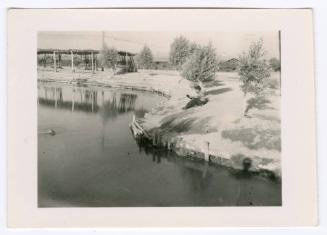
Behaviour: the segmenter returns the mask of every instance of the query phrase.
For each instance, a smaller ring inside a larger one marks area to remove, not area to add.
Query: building
[[[38,65],[45,67],[50,65],[55,71],[57,71],[64,66],[71,66],[73,73],[77,67],[80,68],[82,67],[86,70],[92,70],[92,72],[98,70],[99,64],[99,54],[104,45],[111,48],[115,48],[118,52],[119,56],[119,61],[117,65],[118,69],[127,72],[133,72],[137,71],[137,67],[134,58],[136,54],[140,49],[141,45],[128,40],[116,38],[111,35],[107,35],[103,32],[40,32],[38,35]]]
[[[229,72],[237,71],[239,67],[239,60],[235,58],[233,58],[228,60],[222,61],[219,63],[219,69],[220,71]]]
[[[153,69],[160,70],[167,70],[172,69],[172,67],[169,62],[169,59],[168,58],[158,57],[157,58],[155,57],[153,61]]]

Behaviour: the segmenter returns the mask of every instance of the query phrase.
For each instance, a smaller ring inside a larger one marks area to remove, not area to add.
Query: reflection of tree
[[[132,112],[138,117],[143,117],[147,110],[143,107],[136,109],[136,101],[138,96],[136,94],[128,93],[117,94],[109,90],[107,91],[102,90],[100,94],[100,106],[98,103],[98,91],[89,89],[85,87],[71,87],[71,92],[68,96],[63,90],[66,91],[61,87],[40,86],[37,88],[39,89],[38,104],[54,108],[76,111],[90,112],[99,113],[102,120],[102,145],[104,148],[105,127],[108,120],[115,119],[119,116],[125,113]],[[160,154],[156,157],[156,161],[160,161]],[[149,148],[145,148],[145,150],[148,155]],[[110,96],[105,96],[106,91]]]
[[[120,115],[127,112],[135,110],[135,103],[137,96],[138,95],[132,94],[124,94],[120,95],[119,102],[117,102],[116,94],[114,92],[112,99],[107,99],[109,100],[104,101],[104,92],[102,92],[103,105],[100,109],[100,115],[102,118],[102,147],[104,150],[105,138],[105,127],[108,120],[117,118]]]
[[[55,106],[55,104],[59,105],[63,103],[64,103],[63,100],[62,88],[58,87],[44,87],[44,97],[38,97],[39,104],[45,105],[48,106]]]
[[[116,118],[119,114],[119,112],[116,99],[116,95],[114,94],[112,99],[110,100],[104,101],[104,102],[100,110],[100,114],[102,118],[104,123],[109,119]]]
[[[101,117],[105,120],[115,118],[121,114],[135,110],[135,102],[137,98],[137,95],[133,94],[125,94],[125,93],[120,95],[119,101],[118,102],[115,93],[112,98],[105,101],[100,109],[100,113]]]
[[[60,109],[71,109],[74,102],[74,110],[89,112],[100,112],[100,115],[105,119],[115,118],[121,114],[128,112],[134,111],[138,114],[143,114],[148,111],[143,107],[137,111],[135,105],[136,103],[137,95],[129,93],[123,93],[120,95],[116,95],[115,93],[110,97],[106,99],[104,97],[104,91],[101,92],[102,96],[102,101],[100,106],[98,103],[98,91],[89,89],[83,88],[72,89],[72,92],[78,95],[65,97],[63,93],[63,89],[60,87],[50,87],[44,86],[42,87],[38,87],[39,91],[45,91],[42,96],[42,92],[39,92],[38,100],[40,105],[59,108]],[[77,101],[76,99],[72,97],[77,97]]]
[[[71,108],[74,102],[74,110],[78,110],[88,112],[97,112],[99,108],[98,104],[97,103],[97,91],[80,90],[72,90],[73,93],[80,93],[80,101],[76,100],[71,100],[74,98],[70,97],[70,100],[64,100],[62,88],[58,87],[44,87],[45,95],[44,97],[40,96],[38,98],[40,106],[41,105],[43,105],[57,108],[62,109],[71,109]]]
[[[196,192],[201,192],[207,189],[207,187],[211,184],[212,180],[212,173],[209,172],[210,163],[203,161],[199,160],[194,162],[195,159],[192,161],[183,157],[179,157],[174,152],[167,149],[162,146],[160,147],[154,147],[149,139],[145,138],[136,138],[135,140],[138,146],[140,154],[142,151],[148,156],[152,157],[152,161],[156,163],[161,163],[161,159],[165,159],[170,162],[173,161],[175,164],[180,166],[183,171],[182,171],[185,176],[185,178],[190,179],[190,184],[191,190],[189,191]]]
[[[162,148],[156,148],[152,145],[151,141],[145,138],[135,138],[136,142],[139,148],[139,153],[143,152],[147,155],[151,155],[152,157],[152,161],[155,162],[160,163],[161,161],[161,157],[163,157],[168,158],[170,153],[171,152],[166,149]]]
[[[131,94],[123,93],[122,95],[121,93],[119,107],[120,111],[124,112],[131,111],[135,109],[135,103],[137,96],[136,94]]]

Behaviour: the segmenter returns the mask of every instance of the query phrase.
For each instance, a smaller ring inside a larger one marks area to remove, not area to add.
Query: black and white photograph
[[[152,32],[148,31],[38,31],[37,36],[37,112],[37,207],[196,207],[211,206],[215,207],[236,206],[282,206],[281,147],[281,126],[280,103],[282,94],[280,32],[276,31],[210,31],[206,32],[184,31]]]
[[[89,229],[92,233],[99,229],[157,229],[219,228],[301,226],[316,226],[318,222],[318,184],[317,177],[316,144],[314,18],[313,9],[179,8],[91,8],[84,9],[8,9],[7,25],[7,144],[6,175],[7,223],[9,228]]]

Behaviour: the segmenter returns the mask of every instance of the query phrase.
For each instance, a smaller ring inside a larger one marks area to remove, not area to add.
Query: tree
[[[170,47],[170,51],[169,58],[170,63],[178,69],[180,69],[185,62],[187,58],[190,54],[189,48],[190,44],[188,40],[184,37],[182,36],[178,36],[180,37],[175,38]]]
[[[215,49],[210,42],[207,46],[197,46],[192,55],[189,56],[189,57],[182,67],[182,71],[181,75],[185,78],[191,81],[196,82],[201,82],[199,83],[210,81],[214,79],[215,74],[218,70],[218,61]]]
[[[196,44],[198,43],[192,42],[189,44],[189,55],[192,55],[196,50],[200,48],[200,45]]]
[[[247,113],[247,101],[246,97],[248,93],[252,93],[256,96],[261,96],[264,89],[264,79],[270,76],[269,70],[269,66],[264,58],[265,52],[263,46],[263,40],[261,39],[256,42],[252,42],[247,53],[243,53],[239,58],[239,64],[240,68],[239,73],[241,84],[241,89],[244,94],[244,111],[243,113],[245,117]]]
[[[109,48],[106,46],[104,46],[100,52],[99,59],[100,63],[102,67],[105,67],[112,68],[115,72],[116,66],[119,60],[119,56],[118,51],[114,48]]]
[[[153,60],[153,56],[150,48],[145,45],[139,54],[138,53],[137,60],[140,67],[146,69],[150,69],[152,66]]]
[[[269,61],[269,64],[272,69],[272,70],[276,72],[276,71],[280,71],[281,65],[280,66],[280,62],[277,58],[273,57],[275,58],[271,58]]]

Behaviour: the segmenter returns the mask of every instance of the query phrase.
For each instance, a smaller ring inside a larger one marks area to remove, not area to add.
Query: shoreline
[[[104,79],[100,76],[95,79],[91,77],[87,79],[80,78],[70,79],[66,78],[56,79],[57,78],[37,79],[41,82],[59,82],[69,84],[80,81],[80,85],[87,85],[134,90],[141,91],[150,92],[165,96],[168,101],[165,105],[158,107],[158,109],[150,112],[141,120],[134,120],[150,137],[149,139],[154,147],[166,148],[171,151],[175,151],[178,156],[185,157],[190,157],[204,160],[216,164],[238,170],[243,170],[245,161],[250,161],[249,172],[262,173],[268,176],[273,176],[280,180],[281,176],[280,158],[276,159],[258,156],[265,151],[252,151],[248,156],[245,154],[235,154],[228,156],[226,151],[219,151],[225,147],[223,146],[219,149],[209,149],[209,143],[216,142],[221,138],[223,131],[214,131],[210,130],[205,133],[190,133],[183,131],[177,133],[161,128],[161,124],[165,118],[175,117],[174,121],[184,119],[184,115],[174,117],[175,114],[181,113],[181,104],[185,104],[185,93],[192,92],[192,89],[186,89],[190,84],[188,81],[176,82],[178,75],[174,74],[174,81],[167,87],[165,81],[163,85],[156,81],[157,77],[150,74],[155,73],[161,75],[162,71],[154,71],[147,71],[143,74],[135,73],[111,76],[109,79]],[[135,75],[142,76],[146,76],[145,82],[141,84],[132,80]],[[189,115],[197,121],[196,114],[192,113]],[[189,137],[193,135],[200,140],[196,141]],[[184,92],[179,91],[178,87],[185,88]],[[278,152],[271,155],[277,156]],[[54,74],[60,75],[60,71]],[[169,75],[162,75],[166,78]],[[186,109],[185,114],[189,114]],[[173,111],[168,109],[172,107]],[[208,148],[206,145],[208,142]]]
[[[125,89],[139,91],[143,91],[151,93],[155,93],[163,96],[167,98],[170,98],[170,94],[163,92],[165,91],[157,90],[156,89],[149,87],[151,88],[133,86],[123,85],[117,85],[105,83],[97,82],[98,81],[86,82],[82,82],[78,84],[75,83],[75,84],[68,80],[63,80],[59,81],[47,79],[38,79],[38,82],[49,83],[60,83],[74,85],[87,85],[99,87],[116,88],[121,89]]]
[[[167,97],[165,98],[170,98],[171,96],[168,91],[161,90],[157,88],[144,86],[135,86],[135,84],[129,84],[131,85],[125,84],[116,84],[118,83],[108,81],[108,80],[104,81],[100,81],[94,80],[96,81],[91,81],[83,79],[59,79],[61,80],[55,79],[39,79],[36,81],[41,82],[46,82],[50,83],[52,82],[57,83],[61,83],[75,85],[88,85],[101,87],[116,88],[123,89],[127,89],[139,91],[144,91],[158,94]]]
[[[214,164],[218,166],[222,166],[232,170],[234,170],[246,173],[252,173],[261,175],[269,178],[273,180],[281,181],[281,176],[273,171],[267,169],[261,168],[253,169],[253,167],[246,171],[244,171],[243,164],[245,159],[248,160],[249,158],[244,158],[240,160],[240,163],[238,167],[235,167],[233,160],[225,158],[221,156],[208,154],[206,151],[198,151],[183,147],[181,143],[177,144],[175,138],[166,138],[162,141],[161,137],[152,136],[148,131],[144,129],[137,119],[133,119],[133,120],[129,126],[133,135],[136,140],[144,141],[148,141],[152,147],[159,149],[163,149],[166,151],[170,151],[176,153],[178,157],[186,158],[190,159],[203,161],[209,164]],[[251,164],[252,164],[252,160],[250,158]],[[138,128],[138,131],[134,130]],[[187,146],[187,143],[183,144]]]

